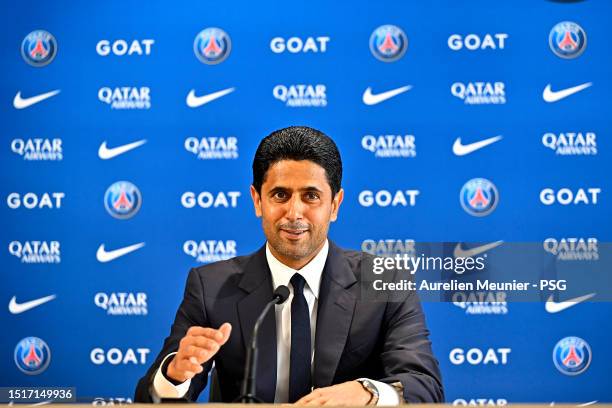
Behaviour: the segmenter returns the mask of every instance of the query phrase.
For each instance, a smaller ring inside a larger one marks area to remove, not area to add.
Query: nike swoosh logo
[[[236,89],[232,87],[206,95],[200,96],[195,96],[195,90],[192,89],[187,96],[186,101],[187,105],[192,108],[196,108],[215,100],[233,92]]]
[[[98,155],[100,159],[105,160],[110,159],[127,152],[136,148],[146,143],[145,139],[138,141],[120,146],[113,148],[108,148],[105,141],[101,144],[99,148]]]
[[[363,96],[363,103],[370,106],[378,104],[384,101],[394,97],[407,91],[413,87],[411,85],[407,85],[402,87],[391,90],[377,94],[373,94],[370,86],[364,91]]]
[[[577,407],[584,407],[592,405],[597,403],[598,401],[599,400],[595,400],[593,401],[592,401],[575,405]],[[550,403],[549,406],[555,406],[555,402],[554,401]]]
[[[551,85],[549,84],[546,86],[543,92],[543,98],[546,102],[551,103],[556,102],[567,97],[583,90],[592,86],[592,82],[588,82],[577,86],[572,87],[557,91],[551,91]]]
[[[476,247],[465,250],[461,247],[461,243],[458,243],[455,248],[453,254],[455,258],[464,258],[473,257],[496,247],[502,244],[504,241],[498,241]]]
[[[498,141],[502,139],[502,136],[496,136],[476,142],[464,145],[461,142],[461,138],[457,138],[454,143],[452,149],[454,154],[458,156],[463,156],[485,147]]]
[[[13,101],[13,105],[15,109],[24,109],[35,104],[52,97],[60,93],[60,90],[56,90],[30,97],[26,98],[22,98],[20,91],[16,94]]]
[[[26,302],[22,303],[17,303],[15,296],[11,297],[8,308],[11,314],[19,314],[27,311],[43,304],[52,300],[56,298],[56,295],[51,295]]]
[[[101,244],[98,249],[96,255],[97,260],[102,263],[109,262],[141,248],[146,244],[143,242],[114,250],[110,251],[105,251],[105,245]]]
[[[553,295],[550,296],[545,304],[545,308],[548,313],[557,313],[567,309],[579,303],[587,300],[595,296],[595,293],[591,293],[586,295],[574,298],[566,301],[558,302],[553,302]]]

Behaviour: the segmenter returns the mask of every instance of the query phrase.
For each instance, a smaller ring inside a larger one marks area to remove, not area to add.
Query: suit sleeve
[[[439,403],[444,401],[444,394],[438,362],[433,355],[424,316],[416,291],[408,291],[408,295],[401,301],[388,302],[385,313],[385,321],[386,327],[384,338],[383,350],[381,357],[384,372],[386,377],[377,380],[387,383],[401,382],[403,389],[403,397],[406,403]]]
[[[149,403],[153,402],[153,398],[151,394],[153,379],[158,369],[165,357],[169,354],[178,350],[180,340],[184,337],[188,329],[192,326],[210,327],[204,304],[203,289],[202,282],[196,269],[191,269],[188,276],[183,299],[176,314],[169,336],[165,340],[162,349],[157,356],[156,359],[145,375],[138,382],[135,393],[134,401]],[[189,401],[196,401],[199,395],[206,385],[208,376],[213,359],[203,365],[204,371],[196,375],[191,381],[189,389],[183,398]]]

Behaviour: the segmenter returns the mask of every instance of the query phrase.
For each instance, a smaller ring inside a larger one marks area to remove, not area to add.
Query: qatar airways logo
[[[184,242],[183,246],[183,250],[185,254],[192,257],[201,263],[210,263],[229,259],[235,257],[237,254],[237,245],[235,240],[203,240],[199,241],[189,240]]]
[[[464,310],[466,315],[504,315],[508,313],[508,303],[506,300],[507,293],[503,291],[491,292],[493,291],[481,292],[464,292],[458,291],[453,293],[452,297],[452,301],[454,305]]]
[[[285,106],[294,108],[305,107],[327,107],[326,85],[320,84],[313,85],[299,84],[295,85],[276,85],[273,89],[272,93],[275,98],[283,102]]]
[[[464,399],[460,398],[454,400],[452,404],[454,406],[467,406],[471,407],[482,406],[496,406],[498,407],[505,406],[509,403],[506,399],[480,398]]]
[[[113,110],[142,110],[151,108],[151,102],[150,87],[117,87],[113,88],[107,87],[99,88],[98,97],[100,101],[109,105]]]
[[[92,402],[92,406],[107,406],[124,405],[133,404],[133,401],[131,397],[96,397]]]
[[[555,256],[557,260],[564,261],[599,261],[598,242],[597,238],[577,238],[562,238],[558,239],[554,238],[548,238],[544,240],[543,247],[546,252]]]
[[[544,134],[542,137],[542,144],[546,147],[554,151],[558,155],[571,156],[584,155],[597,155],[597,149],[596,134],[593,132],[572,132],[558,133],[558,134],[549,132]]]
[[[127,292],[107,293],[101,292],[94,295],[94,302],[96,306],[106,311],[107,315],[148,315],[147,301],[147,297],[146,293],[140,292],[135,293]]]
[[[187,151],[195,155],[199,159],[203,160],[226,159],[238,159],[238,139],[235,137],[204,137],[200,138],[192,137],[185,138],[184,146]]]
[[[456,97],[464,101],[465,105],[486,105],[490,104],[497,105],[506,103],[505,83],[501,82],[472,82],[466,83],[456,82],[451,85],[451,94]]]
[[[362,138],[361,145],[366,150],[373,153],[376,158],[411,158],[416,157],[416,146],[415,135],[380,135],[376,136],[372,135],[367,135]]]
[[[35,138],[23,139],[17,138],[12,140],[11,145],[11,150],[16,154],[20,156],[27,161],[61,161],[63,158],[63,154],[62,139],[58,138],[51,139],[45,138]]]
[[[34,264],[59,264],[61,261],[60,241],[13,241],[9,243],[8,248],[10,254],[20,259],[21,263]]]
[[[380,257],[393,257],[396,255],[406,255],[409,257],[416,257],[415,241],[412,239],[381,239],[377,240],[367,239],[362,242],[361,247],[361,251]]]

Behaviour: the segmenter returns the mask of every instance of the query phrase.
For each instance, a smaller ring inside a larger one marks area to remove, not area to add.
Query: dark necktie
[[[295,273],[290,281],[293,288],[293,299],[291,305],[291,340],[290,363],[289,394],[289,402],[292,403],[311,392],[311,337],[310,318],[308,306],[303,291],[306,282],[300,274]]]

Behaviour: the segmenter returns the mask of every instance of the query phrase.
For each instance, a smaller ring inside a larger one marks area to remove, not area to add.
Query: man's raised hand
[[[194,326],[190,327],[185,336],[179,341],[179,349],[168,366],[166,375],[175,381],[184,382],[192,378],[203,371],[202,364],[210,360],[228,340],[231,332],[231,324],[225,323],[217,329]]]

